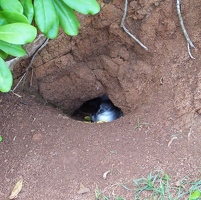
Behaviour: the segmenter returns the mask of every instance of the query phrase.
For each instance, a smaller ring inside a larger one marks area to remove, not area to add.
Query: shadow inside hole
[[[98,121],[106,122],[110,122],[115,120],[123,116],[123,112],[117,107],[116,107],[108,97],[105,93],[103,96],[86,101],[79,109],[75,110],[71,116],[72,118],[76,120],[83,121],[100,122]],[[87,121],[86,119],[87,116]]]

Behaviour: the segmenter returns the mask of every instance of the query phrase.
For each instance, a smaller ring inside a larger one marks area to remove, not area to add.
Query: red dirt
[[[184,17],[186,27],[196,47],[192,52],[196,59],[190,59],[187,53],[185,40],[182,34],[177,16],[175,1],[149,1],[145,5],[144,1],[130,1],[129,13],[126,25],[148,46],[149,52],[145,51],[131,40],[119,27],[122,14],[123,2],[114,0],[112,4],[109,4],[102,8],[102,12],[91,21],[91,17],[81,25],[86,28],[87,22],[94,27],[91,38],[96,37],[90,44],[88,38],[89,29],[83,28],[77,38],[70,39],[61,35],[55,42],[51,41],[34,63],[37,83],[33,86],[39,89],[40,93],[46,101],[67,109],[71,111],[77,108],[85,101],[107,92],[112,101],[124,111],[125,116],[111,123],[89,124],[74,120],[64,114],[61,109],[49,106],[36,95],[18,92],[22,97],[18,97],[13,94],[0,94],[0,109],[1,135],[3,140],[0,144],[1,161],[0,182],[0,199],[7,199],[16,182],[23,176],[24,184],[18,199],[50,200],[61,199],[95,200],[94,191],[97,185],[101,190],[117,183],[130,183],[133,179],[146,176],[151,171],[155,169],[162,169],[176,180],[188,174],[196,177],[200,169],[201,142],[199,138],[201,130],[200,110],[201,106],[200,94],[201,82],[201,74],[200,70],[201,60],[200,51],[201,47],[200,2],[195,0],[189,1],[182,1],[182,13]],[[133,195],[121,187],[116,187],[114,193],[132,199]],[[78,194],[81,183],[90,190],[85,194]],[[112,171],[103,180],[103,174],[108,170]],[[59,45],[58,51],[55,51],[55,44]],[[96,82],[100,90],[93,87]],[[15,74],[16,78],[20,72],[16,70]],[[66,44],[65,49],[60,43]],[[110,8],[116,12],[109,12]],[[145,124],[140,125],[138,121]],[[112,191],[113,187],[108,191]]]

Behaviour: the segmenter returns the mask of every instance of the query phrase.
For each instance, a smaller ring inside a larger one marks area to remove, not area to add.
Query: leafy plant
[[[13,81],[11,72],[2,58],[0,58],[0,91],[3,92],[8,92],[10,89],[12,85],[12,83]]]
[[[29,0],[0,0],[0,92],[9,92],[11,88],[13,81],[12,74],[9,69],[5,62],[5,60],[9,55],[17,57],[25,56],[26,52],[22,45],[32,42],[36,38],[37,34],[37,27],[40,32],[44,33],[46,37],[52,39],[58,37],[59,25],[67,35],[73,36],[77,35],[80,24],[76,16],[75,11],[86,15],[89,14],[95,15],[100,11],[100,7],[96,0]]]

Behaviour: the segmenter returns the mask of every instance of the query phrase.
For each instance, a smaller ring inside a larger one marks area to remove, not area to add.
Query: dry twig
[[[23,86],[24,84],[24,83],[28,74],[30,68],[32,68],[32,72],[30,85],[32,85],[32,81],[33,71],[32,65],[35,58],[39,52],[41,50],[46,46],[49,40],[47,37],[44,42],[34,53],[28,66],[26,69],[26,70],[23,75],[20,79],[16,86],[11,90],[14,94],[14,92],[21,82],[23,81]]]

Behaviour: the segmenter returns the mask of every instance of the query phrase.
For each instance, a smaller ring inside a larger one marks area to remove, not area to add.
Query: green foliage
[[[96,0],[29,0],[0,0],[0,92],[6,92],[10,91],[12,84],[12,75],[4,60],[9,55],[20,57],[26,54],[25,50],[23,49],[22,45],[32,42],[35,38],[37,34],[37,29],[35,28],[35,24],[40,32],[44,33],[46,37],[52,39],[58,37],[59,25],[67,35],[73,36],[77,35],[80,24],[76,16],[75,11],[79,12],[83,14],[96,14],[100,11],[100,7]],[[33,22],[33,18],[35,22]]]
[[[52,0],[54,4],[55,8],[56,9],[59,21],[59,23],[63,29],[66,34],[73,36],[78,34],[78,29],[80,25],[80,24],[73,10],[69,7],[62,1]]]
[[[93,15],[99,12],[100,10],[100,8],[97,2],[95,1],[97,0],[79,0],[75,1],[69,0],[64,0],[62,1],[72,9],[77,11],[83,14],[91,14]]]
[[[4,61],[7,57],[9,55],[1,50],[0,51],[0,58],[4,59]]]
[[[2,58],[0,58],[0,91],[3,92],[9,92],[12,85],[12,83],[13,81],[11,72],[6,64]]]
[[[12,44],[20,44],[20,45],[32,42],[35,38],[37,34],[37,31],[35,27],[28,24],[22,23],[11,23],[13,24],[8,24],[1,26],[0,27],[0,40],[2,40],[6,42],[8,42]]]
[[[189,200],[196,200],[200,198],[201,194],[199,190],[195,190],[191,195],[190,193]]]
[[[6,0],[0,0],[0,5],[2,9],[2,10],[7,11],[16,12],[23,13],[23,8],[21,3],[17,0],[8,0],[10,1]]]
[[[50,29],[46,34],[46,37],[51,39],[52,37],[52,39],[57,37],[59,29],[59,18],[57,17],[55,21],[54,22],[54,23]]]
[[[34,16],[34,8],[32,2],[32,0],[19,0],[21,3],[23,8],[23,12],[24,16],[26,16],[29,22],[29,24],[31,24]]]
[[[34,5],[35,17],[35,21],[40,31],[46,34],[51,28],[53,25],[55,21],[57,16],[56,17],[56,12],[54,6],[52,2],[52,0],[34,0]]]
[[[29,23],[27,18],[22,14],[17,12],[5,11],[0,11],[0,26],[8,24],[21,22],[22,23],[27,23],[27,24]]]
[[[26,52],[22,47],[21,45],[13,44],[6,42],[2,41],[1,39],[0,42],[0,47],[3,53],[4,52],[7,54],[18,57],[24,56],[26,53]]]

